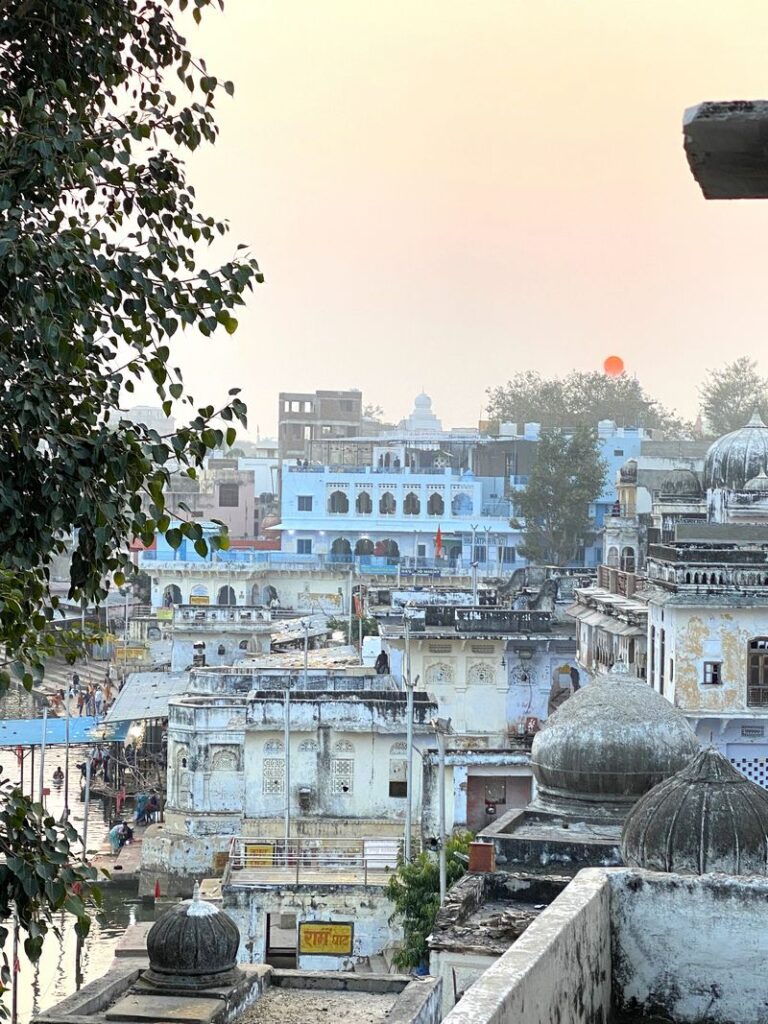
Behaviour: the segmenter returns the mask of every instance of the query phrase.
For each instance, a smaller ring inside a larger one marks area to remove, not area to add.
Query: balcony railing
[[[750,707],[768,707],[768,685],[754,685],[747,688],[747,705]]]
[[[477,607],[465,608],[457,607],[426,606],[425,611],[425,628],[453,629],[458,633],[486,634],[491,633],[516,633],[547,632],[550,628],[550,613],[546,612]]]
[[[288,840],[271,837],[234,837],[230,844],[227,880],[233,884],[341,884],[384,885],[396,867],[401,843],[400,839],[387,837],[342,839],[312,838],[292,838]]]

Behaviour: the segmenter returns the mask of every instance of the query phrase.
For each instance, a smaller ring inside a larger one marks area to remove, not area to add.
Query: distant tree
[[[768,380],[759,374],[756,362],[743,355],[732,362],[710,371],[699,389],[702,410],[709,433],[714,436],[721,436],[745,425],[756,410],[768,423]]]
[[[403,921],[404,941],[402,948],[395,954],[394,962],[402,970],[428,964],[427,938],[432,930],[440,907],[439,866],[435,855],[422,851],[408,864],[401,858],[395,872],[389,880],[384,893],[395,907],[392,919]],[[474,835],[469,832],[460,832],[449,837],[446,843],[446,879],[448,889],[466,873],[466,866],[455,854],[467,854]]]
[[[348,618],[329,618],[327,623],[328,629],[332,632],[342,632],[346,643],[350,643],[357,644],[359,641],[360,629],[360,624],[362,620],[362,632],[363,638],[370,636],[379,636],[379,631],[378,622],[375,618],[369,617],[365,617],[361,620],[355,616],[352,617],[352,636],[351,641],[349,635],[349,625]]]
[[[363,408],[362,415],[364,419],[369,419],[380,423],[384,418],[384,411],[380,405],[366,404]]]
[[[589,505],[599,497],[603,490],[607,465],[600,457],[595,430],[579,427],[569,436],[559,429],[544,431],[538,444],[536,457],[526,488],[515,497],[515,506],[525,522],[524,537],[521,554],[534,563],[564,566],[572,562],[591,533],[592,525],[589,514]]]
[[[637,378],[623,374],[618,377],[610,377],[600,372],[572,372],[565,377],[548,379],[533,371],[516,373],[505,385],[488,389],[488,412],[491,419],[516,423],[539,422],[544,429],[562,428],[571,429],[577,426],[595,427],[599,420],[612,420],[619,425],[666,429],[677,436],[691,432],[693,428],[668,412],[645,392]]]

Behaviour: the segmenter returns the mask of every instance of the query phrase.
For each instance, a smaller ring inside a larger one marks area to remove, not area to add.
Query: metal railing
[[[750,707],[768,707],[768,686],[764,685],[749,685],[747,691],[747,705]]]
[[[382,884],[387,874],[396,868],[402,844],[401,839],[384,837],[339,839],[318,837],[282,839],[271,837],[234,837],[230,844],[227,874],[231,882],[310,884],[327,880],[340,884]]]

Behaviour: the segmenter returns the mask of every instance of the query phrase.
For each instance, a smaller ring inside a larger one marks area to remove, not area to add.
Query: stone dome
[[[746,483],[758,475],[768,461],[768,429],[757,412],[745,426],[720,438],[713,443],[707,452],[704,471],[706,489],[723,488],[739,491],[744,489]]]
[[[650,789],[685,766],[699,748],[696,736],[682,714],[645,682],[620,668],[599,678],[576,692],[546,722],[533,740],[531,762],[538,789],[532,809],[576,819],[621,822],[635,802]]]
[[[424,392],[422,392],[416,396],[414,404],[416,409],[424,411],[431,411],[432,402],[431,397]]]
[[[741,775],[718,750],[709,748],[701,751],[685,768],[652,789],[640,799],[627,817],[622,836],[622,855],[626,864],[658,871],[691,874],[714,873],[768,875],[768,792]]]
[[[143,979],[159,987],[197,989],[230,984],[237,979],[239,973],[236,965],[240,939],[239,931],[233,920],[216,906],[199,898],[199,887],[196,883],[193,899],[184,901],[167,912],[154,923],[147,936],[147,948],[150,964],[149,970],[142,975]]]
[[[660,489],[661,495],[692,496],[698,497],[702,495],[702,487],[699,477],[694,471],[683,468],[679,468],[670,472],[663,478]]]

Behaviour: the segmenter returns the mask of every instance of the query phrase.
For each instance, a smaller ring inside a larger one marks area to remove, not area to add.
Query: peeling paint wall
[[[297,926],[303,921],[333,921],[354,923],[353,952],[351,957],[299,956],[298,969],[317,971],[349,970],[356,961],[379,954],[387,947],[402,940],[402,929],[388,921],[395,908],[380,888],[347,885],[288,888],[228,885],[223,889],[223,908],[233,919],[240,929],[241,942],[238,960],[243,963],[263,963],[266,950],[266,929],[267,915],[296,914]]]

